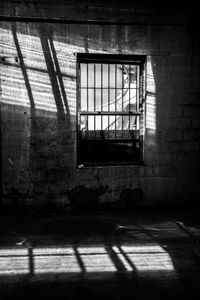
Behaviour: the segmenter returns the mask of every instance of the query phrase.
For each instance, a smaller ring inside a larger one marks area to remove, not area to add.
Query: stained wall
[[[132,208],[131,204],[146,206],[157,206],[198,205],[199,186],[200,114],[200,61],[199,32],[186,10],[172,13],[143,1],[139,8],[137,3],[129,10],[127,5],[115,5],[110,3],[107,7],[100,2],[93,6],[89,3],[73,5],[45,2],[20,1],[13,3],[3,1],[0,28],[1,123],[2,180],[3,204],[15,211],[67,211],[73,208],[97,208],[99,202],[103,208]],[[77,167],[77,53],[138,54],[147,56],[146,121],[144,137],[144,165],[120,166]],[[125,197],[129,202],[125,203]]]

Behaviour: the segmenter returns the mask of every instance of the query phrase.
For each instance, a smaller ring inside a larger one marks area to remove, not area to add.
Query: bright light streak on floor
[[[81,260],[82,260],[84,265],[87,272],[113,272],[117,271],[111,260],[107,254],[91,254],[93,255],[87,254],[89,255],[81,255]]]
[[[84,247],[80,247],[77,249],[86,270],[86,272],[96,272],[113,272],[117,271],[116,267],[115,267],[106,251],[107,250],[103,247],[87,247],[89,248]]]
[[[121,246],[121,249],[126,252],[135,253],[156,253],[154,252],[159,253],[166,253],[166,252],[163,248],[158,245],[136,245],[132,246]]]
[[[24,274],[28,274],[29,272],[29,263],[28,250],[26,249],[0,249],[0,275],[7,275]]]
[[[169,255],[163,248],[158,245],[152,245],[150,246],[122,246],[121,248],[122,250],[138,271],[173,271],[174,269],[173,263]]]
[[[78,247],[77,250],[80,254],[106,254],[107,252],[105,248],[103,247]]]
[[[122,253],[120,253],[120,249],[117,247],[116,246],[112,247],[113,250],[116,254],[119,259],[123,265],[126,271],[133,271],[133,270],[132,266],[128,263],[126,259]]]
[[[88,247],[69,247],[50,247],[32,248],[28,249],[24,248],[20,249],[19,248],[13,249],[0,249],[0,275],[9,274],[25,274],[32,273],[36,274],[57,273],[80,273],[84,272],[89,273],[99,273],[106,272],[110,273],[118,271],[117,268],[113,262],[104,246]],[[158,245],[124,245],[120,246],[113,246],[112,248],[119,260],[123,265],[126,271],[130,272],[135,270],[140,271],[174,271],[173,263],[168,253],[163,248]]]
[[[37,248],[33,249],[33,253],[34,257],[36,255],[54,255],[56,254],[61,255],[74,254],[74,252],[73,248],[69,247],[59,247],[54,248],[48,247],[50,248]]]
[[[33,253],[34,261],[34,273],[77,273],[81,272],[81,269],[79,265],[73,249],[71,247],[68,247],[64,248],[44,248],[34,249]]]

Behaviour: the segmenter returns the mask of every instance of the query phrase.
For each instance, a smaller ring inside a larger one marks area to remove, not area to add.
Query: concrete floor
[[[142,210],[135,212],[111,213],[113,214],[79,215],[71,214],[67,215],[23,216],[3,216],[0,220],[0,299],[66,299],[70,300],[79,299],[175,299],[197,299],[200,294],[199,290],[200,284],[200,224],[199,211],[168,211],[164,210]]]

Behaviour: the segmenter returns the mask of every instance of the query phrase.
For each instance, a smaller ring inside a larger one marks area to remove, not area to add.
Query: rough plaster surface
[[[0,63],[1,85],[1,124],[2,170],[4,201],[6,205],[29,209],[67,209],[70,202],[68,191],[82,187],[83,191],[99,191],[103,187],[108,186],[107,190],[99,196],[100,202],[117,203],[124,190],[141,189],[143,195],[141,205],[191,204],[191,197],[194,203],[198,197],[199,161],[200,142],[199,141],[200,117],[199,92],[200,64],[199,58],[200,52],[198,30],[185,26],[146,25],[138,26],[100,25],[45,23],[34,22],[30,23],[2,21],[0,25]],[[77,169],[76,118],[77,97],[76,74],[76,52],[138,54],[147,55],[146,127],[144,137],[144,166],[112,166]]]

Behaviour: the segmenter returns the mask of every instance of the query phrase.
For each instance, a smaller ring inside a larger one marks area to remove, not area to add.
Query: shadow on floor
[[[200,248],[199,244],[200,234],[199,216],[198,212],[148,211],[120,214],[80,216],[70,215],[66,216],[62,215],[17,217],[5,216],[1,218],[0,225],[1,230],[0,241],[0,299],[11,299],[15,298],[26,299],[83,299],[100,299],[105,298],[114,299],[193,299],[194,295],[199,294],[200,272]]]

